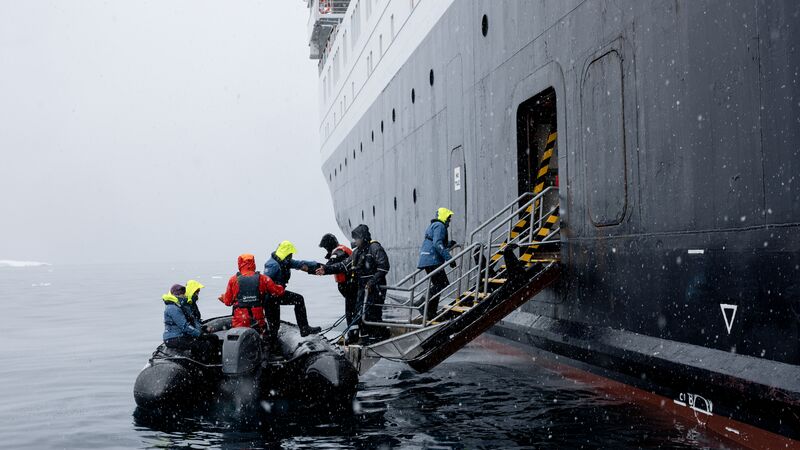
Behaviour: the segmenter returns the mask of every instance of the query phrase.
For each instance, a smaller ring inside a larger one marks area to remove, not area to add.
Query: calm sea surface
[[[0,345],[0,449],[76,448],[467,448],[732,448],[701,429],[666,414],[613,397],[540,366],[530,357],[501,355],[480,344],[472,344],[429,373],[419,374],[401,364],[383,361],[362,378],[353,414],[333,420],[306,417],[282,419],[271,426],[254,427],[216,418],[188,417],[152,421],[136,415],[131,385],[161,339],[163,304],[159,298],[171,284],[195,277],[206,285],[199,304],[205,318],[228,313],[228,309],[216,300],[234,269],[233,262],[215,264],[83,266],[0,268],[0,315],[3,321]],[[343,313],[343,303],[331,278],[294,274],[289,288],[305,295],[312,324],[329,325]],[[285,308],[283,319],[294,320],[291,308]]]

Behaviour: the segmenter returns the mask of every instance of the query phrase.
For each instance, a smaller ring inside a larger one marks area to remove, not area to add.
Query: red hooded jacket
[[[249,309],[245,308],[234,308],[232,324],[233,327],[250,327],[251,321],[250,310],[253,314],[253,319],[257,322],[257,326],[263,331],[266,327],[265,316],[263,307],[254,307]],[[259,279],[259,293],[266,295],[282,296],[285,288],[275,283],[266,275],[260,274]],[[219,299],[226,305],[231,306],[235,304],[239,293],[238,276],[234,275],[229,280],[226,291]],[[250,276],[254,274],[256,266],[254,254],[243,254],[238,257],[238,262],[239,274],[243,276]]]

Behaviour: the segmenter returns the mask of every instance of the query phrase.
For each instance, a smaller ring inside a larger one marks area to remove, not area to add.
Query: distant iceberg
[[[50,263],[31,261],[2,260],[0,260],[0,267],[31,267],[50,266]]]

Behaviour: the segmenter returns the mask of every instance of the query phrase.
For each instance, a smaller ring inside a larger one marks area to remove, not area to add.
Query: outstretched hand
[[[325,270],[324,266],[321,266],[321,265],[316,269],[315,274],[318,275],[325,275]]]

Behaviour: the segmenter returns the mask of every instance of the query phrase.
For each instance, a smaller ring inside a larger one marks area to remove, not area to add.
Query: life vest
[[[343,273],[338,273],[340,274],[335,274],[334,278],[337,283],[343,283],[347,281],[347,275]],[[349,256],[352,255],[353,251],[348,247],[340,244],[333,251],[340,250],[342,251]]]
[[[168,306],[173,305],[177,306],[187,323],[194,325],[195,322],[198,322],[192,314],[185,309],[190,306],[186,302],[186,297],[184,296],[165,295],[160,299],[164,300],[164,305]],[[169,299],[168,300],[168,296],[173,298],[176,300]],[[182,298],[184,301],[180,302]]]
[[[178,301],[168,300],[166,298],[166,294],[162,299],[165,305],[176,305],[183,315],[186,320],[190,324],[194,322],[193,316],[185,309],[184,304],[179,300],[187,298],[184,296],[174,296]]]
[[[256,272],[252,275],[244,276],[239,273],[237,275],[238,291],[234,305],[234,309],[239,308],[245,308],[249,309],[255,307],[262,307],[263,295],[259,292],[260,276],[260,272]]]
[[[279,273],[277,276],[273,277],[273,281],[281,285],[286,286],[291,278],[291,266],[289,262],[285,259],[281,259],[277,256],[276,252],[272,252],[271,257],[277,262],[279,269]]]

